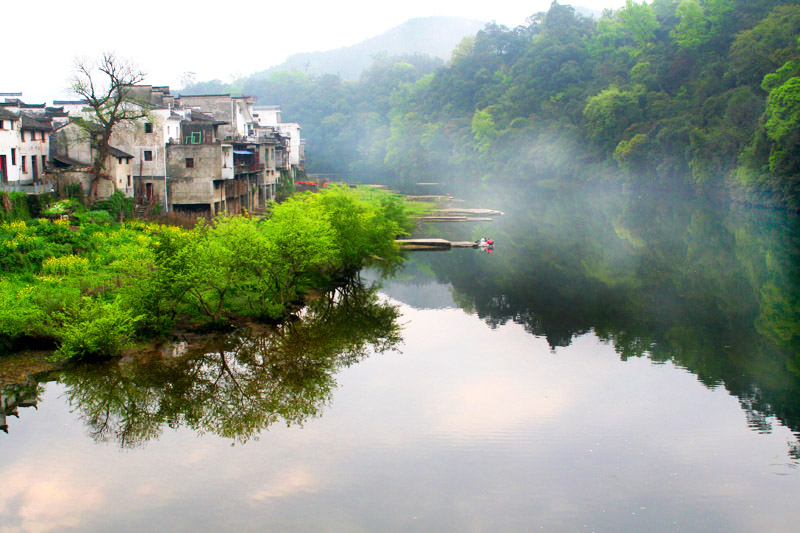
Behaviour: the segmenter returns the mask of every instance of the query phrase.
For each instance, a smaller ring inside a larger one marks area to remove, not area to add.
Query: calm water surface
[[[499,241],[493,254],[471,250],[411,254],[403,268],[374,288],[377,272],[315,303],[298,321],[276,330],[243,332],[182,352],[64,370],[3,389],[8,408],[8,434],[0,434],[0,531],[35,530],[141,531],[145,530],[518,531],[796,531],[800,520],[800,384],[796,346],[796,249],[793,218],[768,213],[719,209],[657,199],[621,203],[590,198],[482,194],[470,205],[503,209],[507,215],[490,224],[425,227],[425,235],[464,239],[489,234]]]

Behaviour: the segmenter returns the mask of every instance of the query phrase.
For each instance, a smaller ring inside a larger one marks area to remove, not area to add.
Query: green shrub
[[[0,283],[0,347],[8,347],[15,340],[21,337],[40,335],[44,332],[46,315],[35,301],[35,288],[31,285],[3,279]]]
[[[94,209],[107,212],[113,220],[117,220],[121,221],[124,217],[130,218],[133,214],[134,210],[134,199],[128,197],[117,189],[109,198],[99,201],[94,204]]]
[[[105,358],[119,356],[134,336],[136,323],[141,317],[135,317],[120,305],[117,300],[109,302],[84,297],[78,305],[71,306],[60,315],[63,324],[58,331],[60,346],[54,357],[58,359],[80,360]]]

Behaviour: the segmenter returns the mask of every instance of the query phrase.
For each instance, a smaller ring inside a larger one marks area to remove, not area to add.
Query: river
[[[665,193],[578,194],[513,186],[461,193],[465,206],[500,209],[506,214],[491,222],[420,227],[419,235],[464,240],[488,235],[497,241],[493,251],[409,252],[405,264],[388,274],[370,270],[349,285],[312,303],[298,320],[274,329],[258,328],[183,345],[180,338],[157,352],[100,365],[68,367],[17,383],[3,381],[7,434],[0,433],[0,531],[276,530],[281,531],[795,531],[800,520],[800,382],[797,217],[743,206],[719,207]]]

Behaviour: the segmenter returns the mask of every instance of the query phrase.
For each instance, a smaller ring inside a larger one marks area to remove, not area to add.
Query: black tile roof
[[[55,154],[57,155],[52,155],[50,159],[54,163],[60,163],[65,166],[74,167],[88,167],[92,165],[80,162],[76,160],[70,158],[66,156]]]
[[[19,117],[17,114],[2,107],[0,107],[0,119],[10,120],[14,119],[18,119]]]
[[[21,129],[26,130],[48,131],[52,131],[52,125],[44,121],[39,120],[39,118],[28,114],[23,113],[21,117]]]
[[[128,158],[132,159],[135,157],[115,147],[111,146],[109,146],[109,154],[115,157],[122,158]]]

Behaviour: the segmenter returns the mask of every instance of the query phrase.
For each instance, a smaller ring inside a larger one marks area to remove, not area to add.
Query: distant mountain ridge
[[[381,34],[351,46],[325,51],[293,54],[283,63],[253,74],[252,78],[264,78],[274,71],[296,70],[303,71],[313,75],[337,74],[344,80],[357,79],[363,70],[372,65],[372,57],[376,54],[385,52],[389,55],[423,54],[448,60],[453,49],[464,37],[475,34],[485,26],[484,22],[456,17],[437,16],[411,19]]]

